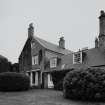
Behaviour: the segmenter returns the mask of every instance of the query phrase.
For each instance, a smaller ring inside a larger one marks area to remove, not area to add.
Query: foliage
[[[3,56],[0,55],[0,73],[5,72],[19,72],[19,64],[17,63],[12,64],[9,60],[8,62],[8,59]]]
[[[64,79],[63,86],[63,91],[64,97],[74,99],[89,100],[105,100],[105,71],[104,69],[96,68],[89,68],[85,69],[80,69],[74,70],[69,72]]]
[[[11,72],[19,72],[19,63],[13,63],[15,64],[11,64]]]
[[[43,53],[41,49],[39,52],[39,64],[40,64],[43,58]]]
[[[44,69],[50,68],[50,60],[46,57],[44,61]]]
[[[69,69],[67,70],[63,70],[53,71],[51,72],[53,84],[54,84],[54,89],[57,90],[63,90],[63,80],[65,76],[70,70]],[[72,69],[71,68],[71,70],[72,70]]]
[[[0,74],[2,72],[6,72],[11,70],[11,62],[8,62],[8,59],[0,55]]]
[[[30,83],[29,77],[23,74],[16,73],[14,72],[3,72],[5,73],[1,73],[0,76],[0,91],[20,91],[29,89]]]

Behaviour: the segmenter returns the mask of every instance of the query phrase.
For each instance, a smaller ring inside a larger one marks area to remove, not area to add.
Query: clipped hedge
[[[54,84],[54,89],[57,90],[63,90],[63,80],[65,76],[68,72],[72,70],[71,68],[71,70],[67,69],[68,70],[63,70],[53,71],[51,72],[53,84]]]
[[[68,73],[64,79],[63,86],[64,87],[63,91],[64,97],[72,99],[87,100],[95,101],[96,100],[105,100],[105,71],[104,69],[96,68],[88,68],[86,69],[82,69],[74,70]]]
[[[28,90],[30,86],[30,81],[29,77],[23,74],[12,72],[4,72],[6,73],[1,73],[0,76],[0,91],[17,91]]]

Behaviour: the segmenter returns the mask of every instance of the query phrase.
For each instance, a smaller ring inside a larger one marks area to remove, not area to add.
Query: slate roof
[[[89,49],[82,52],[86,53],[86,55],[83,62],[81,63],[83,64],[73,64],[73,53],[66,55],[65,54],[62,58],[62,64],[66,64],[65,65],[66,70],[68,68],[76,68],[80,67],[78,68],[83,67],[98,67],[102,66],[100,67],[104,66],[105,68],[105,52],[103,52],[99,49],[101,48],[91,48],[93,49]]]
[[[44,40],[38,37],[34,36],[33,38],[37,40],[43,47],[49,50],[59,53],[66,55],[72,53],[72,51],[69,51],[71,50],[61,48],[57,45],[50,42]]]

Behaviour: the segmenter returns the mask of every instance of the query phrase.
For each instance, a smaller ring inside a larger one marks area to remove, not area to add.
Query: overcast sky
[[[67,48],[73,51],[77,51],[79,49],[86,47],[93,48],[94,46],[94,41],[95,37],[99,35],[99,22],[98,18],[100,14],[100,10],[105,10],[105,0],[0,0],[0,54],[8,58],[12,63],[17,62],[22,49],[28,36],[27,34],[27,30],[29,23],[33,22],[34,23],[35,31],[35,35],[41,38],[56,44],[58,44],[59,38],[62,36],[64,36],[66,44],[66,48]]]

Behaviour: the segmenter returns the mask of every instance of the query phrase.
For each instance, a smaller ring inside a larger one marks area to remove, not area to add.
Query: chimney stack
[[[100,12],[99,21],[99,37],[103,35],[105,35],[105,13],[102,9]]]
[[[59,43],[59,47],[63,49],[65,49],[65,42],[64,37],[60,37]]]
[[[28,37],[30,37],[34,36],[34,30],[33,23],[31,23],[29,24],[28,33]]]
[[[95,39],[95,48],[98,48],[99,43],[97,42],[99,42],[97,36]]]
[[[102,10],[101,10],[99,18],[99,33],[98,40],[99,38],[98,44],[99,42],[98,46],[102,48],[105,48],[105,12]]]

